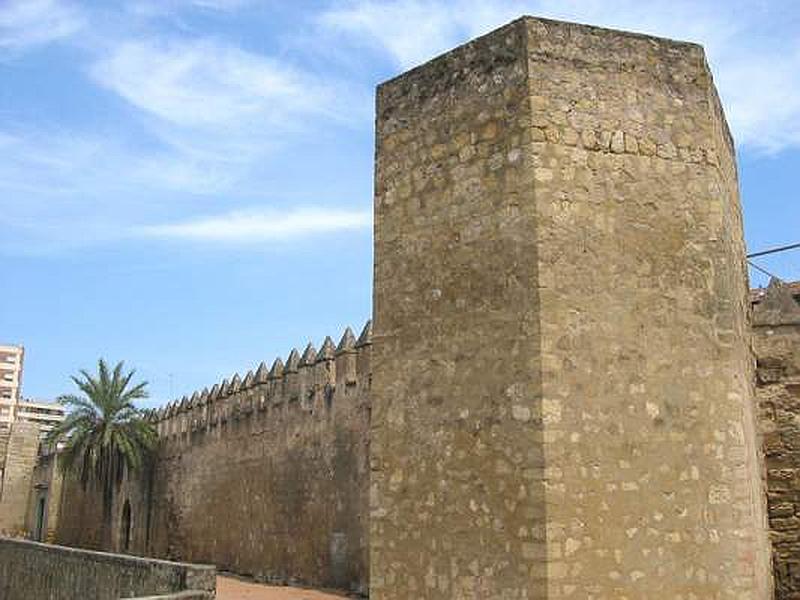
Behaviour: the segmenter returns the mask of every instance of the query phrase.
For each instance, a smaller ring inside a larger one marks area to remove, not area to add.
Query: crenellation
[[[263,360],[259,365],[255,373],[254,384],[258,385],[267,383],[269,374],[269,369],[266,364]]]
[[[178,409],[179,433],[179,439],[182,443],[186,441],[190,432],[189,427],[189,421],[190,419],[188,413],[189,400],[187,396],[184,396],[181,400]]]
[[[228,404],[230,417],[235,421],[239,421],[241,419],[243,410],[243,396],[245,395],[245,391],[242,385],[241,379],[237,373],[232,380],[231,393]]]
[[[242,384],[242,389],[246,390],[252,388],[255,384],[255,373],[251,370],[247,372]]]
[[[229,416],[231,393],[231,384],[226,378],[223,382],[220,397],[218,401],[218,415],[220,428],[228,422]]]
[[[336,347],[331,337],[330,336],[326,336],[320,349],[317,355],[317,362],[328,361],[334,360],[336,352]]]
[[[369,381],[371,374],[372,340],[372,321],[370,318],[365,325],[355,345],[356,353],[356,377],[359,382]]]
[[[284,366],[284,376],[287,374],[296,373],[298,369],[300,361],[300,355],[297,349],[293,348],[290,352],[287,358],[286,362]]]
[[[175,411],[175,405],[174,401],[167,404],[165,419],[165,424],[166,434],[168,438],[174,436],[174,431],[175,423],[173,418]]]
[[[356,339],[350,327],[347,327],[337,347],[335,357],[336,385],[341,388],[350,385],[355,385],[357,381],[356,357],[357,353],[356,347]]]
[[[242,381],[238,373],[235,373],[231,381],[229,388],[229,394],[232,396],[237,394],[242,388]]]
[[[277,415],[282,409],[282,404],[284,397],[284,364],[281,358],[279,357],[274,360],[269,375],[268,397],[267,401],[270,407],[274,407]]]
[[[304,351],[298,364],[298,368],[309,367],[313,366],[316,362],[317,353],[315,348],[312,342],[309,342]]]
[[[336,380],[335,369],[335,362],[336,348],[330,336],[326,336],[316,358],[315,369],[315,385],[319,387],[324,387],[329,384],[334,385]]]
[[[153,411],[153,416],[159,436],[167,443],[175,444],[179,447],[192,444],[195,436],[205,435],[216,429],[219,436],[228,436],[228,424],[248,419],[256,412],[268,414],[270,419],[286,418],[295,408],[302,414],[312,414],[323,420],[334,403],[338,384],[340,393],[347,394],[347,388],[358,385],[359,381],[369,382],[371,365],[372,324],[368,320],[357,340],[351,328],[347,327],[338,345],[328,335],[317,352],[312,341],[307,345],[302,355],[293,347],[284,363],[278,356],[269,369],[264,361],[254,370],[249,370],[243,378],[237,373],[221,382],[184,396]],[[252,423],[251,429],[258,426]]]
[[[283,393],[285,397],[285,404],[288,410],[291,407],[292,403],[300,400],[299,379],[298,375],[300,355],[296,348],[294,347],[288,356],[284,366],[283,383]]]
[[[304,351],[298,364],[298,397],[300,400],[300,407],[305,411],[313,409],[313,400],[316,389],[315,382],[315,369],[317,353],[313,343],[309,342]]]
[[[269,380],[278,380],[283,377],[284,369],[284,365],[282,359],[279,357],[274,360],[269,372],[268,377]]]

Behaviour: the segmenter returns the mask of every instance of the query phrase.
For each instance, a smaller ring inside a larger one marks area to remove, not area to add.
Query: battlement
[[[328,336],[318,345],[309,342],[301,352],[295,347],[286,356],[262,363],[245,373],[238,373],[147,413],[161,441],[151,471],[126,478],[115,493],[110,548],[153,556],[212,562],[220,568],[278,583],[296,582],[365,592],[368,543],[367,534],[372,323],[368,321],[357,338],[348,326],[337,343]],[[75,485],[66,493],[84,500],[70,503],[59,523],[58,541],[67,545],[86,545],[87,541],[106,544],[94,523],[103,521],[85,512],[100,504]],[[129,534],[121,536],[126,514],[131,515]]]
[[[243,376],[238,373],[212,386],[175,400],[158,409],[149,412],[149,416],[162,440],[168,442],[190,438],[194,435],[212,433],[230,422],[248,418],[255,413],[268,413],[277,419],[291,411],[305,412],[309,415],[322,415],[333,409],[336,397],[345,397],[349,388],[369,385],[371,369],[372,323],[369,319],[357,339],[351,328],[347,327],[336,346],[330,336],[326,336],[318,351],[311,341],[305,348],[302,354],[294,347],[284,361],[277,356],[269,369],[264,361]]]

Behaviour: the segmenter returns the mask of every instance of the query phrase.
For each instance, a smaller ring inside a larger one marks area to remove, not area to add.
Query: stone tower
[[[461,599],[767,599],[770,595],[769,555],[753,412],[744,254],[734,149],[701,46],[543,19],[523,18],[379,86],[377,109],[371,531],[371,597],[376,600]]]

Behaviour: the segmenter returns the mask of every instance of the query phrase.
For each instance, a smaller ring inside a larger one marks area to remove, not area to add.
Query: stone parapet
[[[0,538],[0,600],[28,600],[32,598],[46,598],[50,600],[74,600],[78,598],[97,600],[114,600],[138,596],[181,593],[192,590],[186,598],[213,598],[216,587],[216,570],[214,566],[186,564],[90,551],[4,538]]]

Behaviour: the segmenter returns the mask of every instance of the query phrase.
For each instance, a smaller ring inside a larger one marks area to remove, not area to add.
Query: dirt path
[[[337,595],[310,590],[286,587],[278,587],[248,583],[226,577],[217,577],[217,600],[341,600],[346,597]]]

